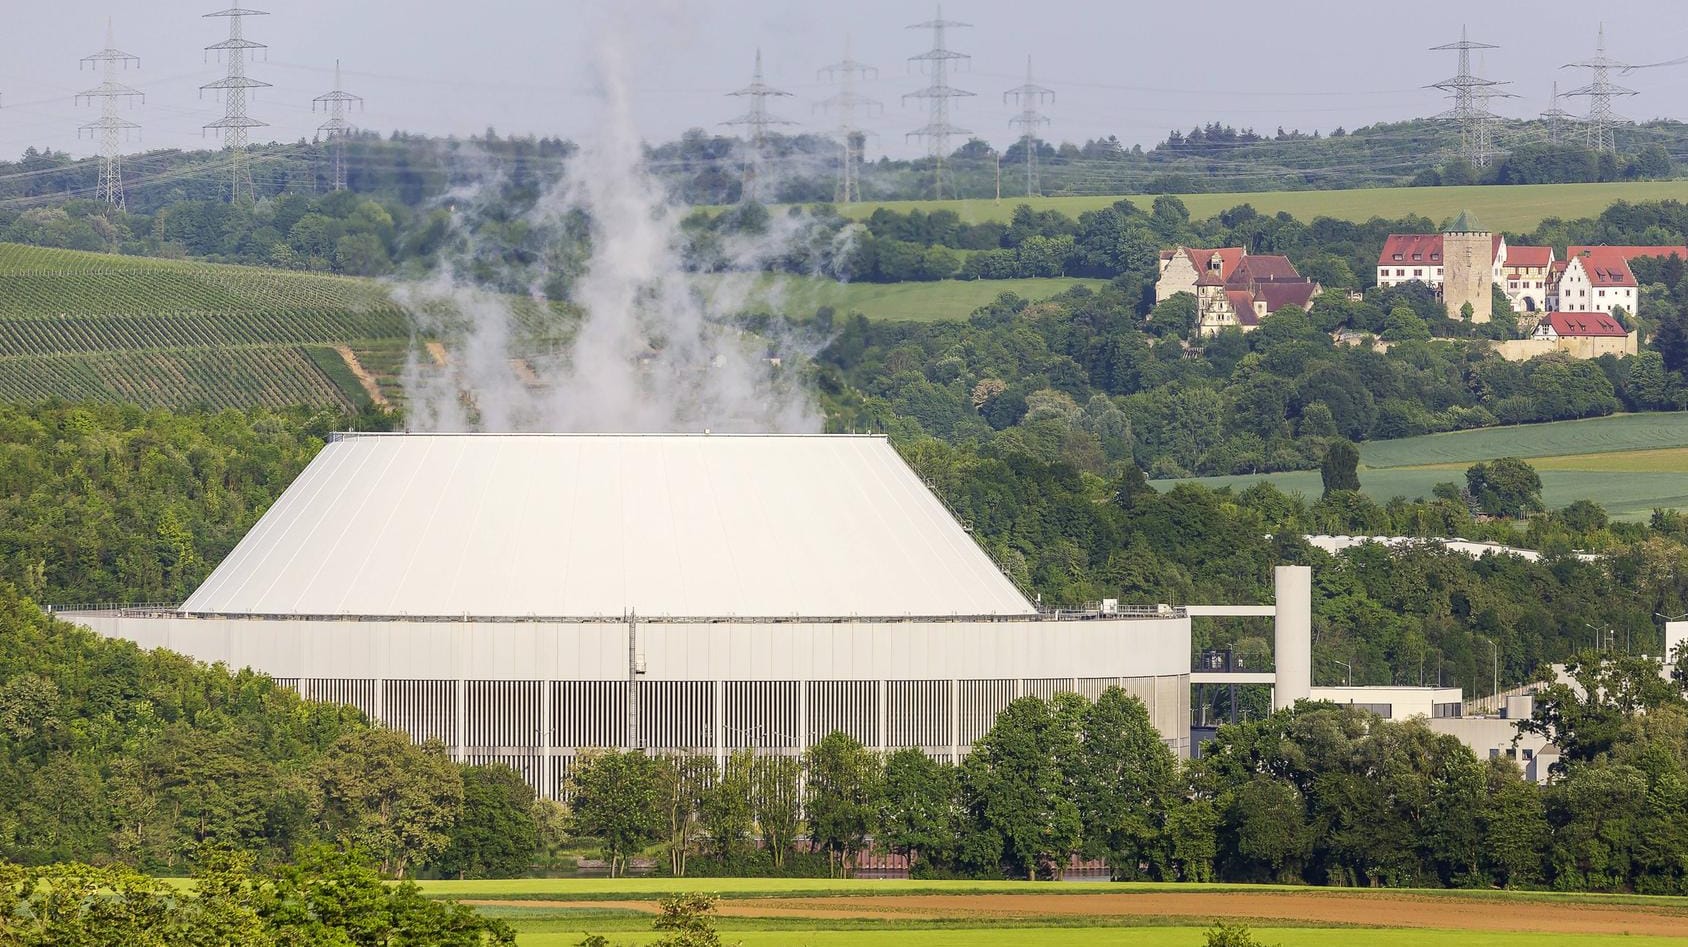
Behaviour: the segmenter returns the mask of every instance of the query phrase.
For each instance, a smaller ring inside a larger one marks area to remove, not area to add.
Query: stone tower
[[[1443,295],[1447,316],[1453,319],[1461,319],[1464,306],[1468,303],[1472,309],[1472,322],[1488,323],[1492,315],[1492,290],[1494,275],[1494,254],[1493,235],[1479,226],[1469,213],[1463,211],[1443,235],[1443,260],[1444,268]]]

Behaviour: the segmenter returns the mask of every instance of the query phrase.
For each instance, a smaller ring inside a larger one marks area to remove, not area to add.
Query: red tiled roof
[[[1206,272],[1210,261],[1215,254],[1219,255],[1221,262],[1219,276],[1221,280],[1228,280],[1238,265],[1246,257],[1246,249],[1239,247],[1200,249],[1187,249],[1198,272]]]
[[[1509,246],[1506,261],[1506,266],[1548,267],[1554,260],[1553,247],[1519,246]]]
[[[1632,287],[1638,285],[1623,256],[1613,253],[1605,252],[1605,248],[1591,248],[1590,252],[1571,258],[1577,262],[1587,276],[1591,285],[1597,287]]]
[[[1443,234],[1391,234],[1387,238],[1378,260],[1378,266],[1427,265],[1443,265]],[[1504,240],[1502,233],[1494,233],[1492,237],[1491,262],[1498,256]],[[1414,259],[1414,254],[1420,254],[1419,259]]]
[[[1542,322],[1551,326],[1555,333],[1563,337],[1625,337],[1629,333],[1611,316],[1603,313],[1589,312],[1552,312],[1543,317]]]
[[[1226,282],[1231,285],[1244,285],[1252,280],[1300,279],[1300,275],[1288,257],[1281,255],[1250,255],[1244,257]]]
[[[1405,264],[1442,265],[1443,236],[1439,234],[1391,234],[1387,238],[1378,260],[1378,266],[1396,266]]]
[[[1226,293],[1240,325],[1250,326],[1258,324],[1258,317],[1254,308],[1254,297],[1252,293],[1240,290],[1228,290]]]
[[[1258,284],[1255,296],[1265,302],[1267,313],[1274,313],[1285,306],[1296,306],[1307,310],[1319,286],[1311,280],[1295,282],[1270,282]]]
[[[1688,246],[1679,245],[1673,246],[1664,245],[1654,246],[1580,246],[1575,245],[1567,247],[1567,258],[1593,253],[1617,256],[1626,262],[1639,257],[1667,257],[1673,255],[1679,256],[1688,262]]]

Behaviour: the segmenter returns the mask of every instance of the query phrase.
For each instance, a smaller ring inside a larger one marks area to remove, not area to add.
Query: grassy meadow
[[[857,311],[875,320],[918,321],[964,320],[975,310],[1007,292],[1032,300],[1046,299],[1079,284],[1094,288],[1106,284],[1105,280],[1073,278],[990,280],[948,280],[928,282],[878,283],[843,283],[820,277],[777,276],[739,277],[699,277],[700,290],[732,309],[742,300],[747,310],[803,319],[812,317],[820,307],[832,307],[840,317]]]
[[[1543,502],[1552,509],[1586,497],[1600,503],[1614,519],[1646,519],[1654,508],[1688,508],[1688,412],[1629,415],[1458,432],[1360,444],[1362,492],[1382,503],[1396,496],[1427,497],[1438,482],[1464,483],[1464,470],[1473,463],[1505,456],[1525,457],[1537,468],[1543,483]],[[1241,489],[1259,481],[1270,481],[1281,489],[1315,499],[1322,491],[1321,476],[1316,470],[1283,473],[1194,478],[1197,483]]]
[[[1354,221],[1421,214],[1439,223],[1468,209],[1482,225],[1515,233],[1532,230],[1546,217],[1574,218],[1596,216],[1615,201],[1688,200],[1688,180],[1578,184],[1371,188],[1365,189],[1204,193],[1179,195],[1194,218],[1203,218],[1245,203],[1266,215],[1285,211],[1305,222],[1321,215]],[[1075,217],[1082,212],[1112,205],[1120,196],[1042,197],[1004,196],[1000,202],[989,199],[865,202],[839,208],[845,215],[863,220],[880,206],[900,211],[954,209],[964,221],[1007,220],[1019,204],[1028,203],[1037,209],[1054,209]],[[1123,198],[1147,209],[1154,195],[1131,195]]]

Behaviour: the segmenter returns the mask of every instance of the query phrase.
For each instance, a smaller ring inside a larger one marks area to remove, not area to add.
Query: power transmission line
[[[1031,58],[1028,54],[1025,84],[1004,93],[1002,98],[1006,104],[1011,97],[1022,109],[1021,113],[1010,120],[1010,126],[1021,128],[1026,158],[1026,195],[1042,194],[1038,166],[1038,131],[1041,126],[1049,124],[1050,119],[1041,113],[1040,106],[1046,102],[1053,102],[1055,95],[1054,91],[1034,83]]]
[[[252,202],[255,198],[254,185],[245,157],[251,127],[267,127],[267,123],[247,115],[248,90],[271,87],[269,83],[249,78],[245,72],[248,51],[268,49],[266,45],[246,39],[243,30],[244,17],[269,15],[265,11],[233,7],[203,16],[207,18],[226,18],[229,26],[228,40],[205,47],[208,52],[215,51],[224,58],[227,72],[224,79],[201,86],[201,94],[207,90],[223,92],[225,102],[225,114],[223,118],[203,126],[220,134],[233,159],[231,163],[231,203]]]
[[[346,170],[344,160],[344,138],[355,128],[346,117],[347,108],[355,103],[361,111],[364,101],[361,96],[344,91],[341,74],[340,62],[337,58],[335,65],[334,89],[313,99],[313,114],[321,104],[330,116],[318,129],[319,136],[331,145],[333,153],[333,191],[346,190]]]
[[[842,145],[840,176],[835,199],[838,204],[847,204],[861,199],[858,169],[867,133],[855,123],[858,114],[872,115],[883,111],[882,102],[856,93],[855,86],[857,79],[868,80],[878,78],[878,69],[853,60],[851,53],[851,42],[847,36],[843,60],[820,69],[816,76],[840,84],[840,91],[816,105],[820,110],[837,114],[839,119],[837,134]]]
[[[76,95],[78,104],[85,101],[92,105],[98,99],[101,109],[101,117],[78,128],[78,136],[85,132],[100,142],[100,165],[97,191],[99,199],[121,210],[127,210],[122,171],[121,139],[124,135],[140,128],[139,124],[121,117],[117,109],[120,101],[145,100],[143,93],[117,81],[117,69],[121,66],[126,70],[131,63],[139,67],[139,58],[116,48],[112,23],[108,17],[104,49],[82,58],[81,64],[103,70],[103,80],[100,85]]]
[[[949,118],[950,99],[974,96],[973,92],[952,87],[947,83],[950,64],[971,60],[969,55],[946,48],[946,31],[952,28],[970,28],[972,24],[943,20],[942,7],[938,5],[934,19],[911,25],[907,29],[931,29],[933,36],[933,47],[926,52],[909,57],[910,63],[918,63],[931,80],[926,87],[902,96],[905,106],[909,98],[926,100],[928,108],[928,124],[908,133],[904,138],[922,138],[927,142],[929,155],[934,158],[934,172],[935,198],[943,199],[943,162],[949,153],[949,141],[955,135],[971,135],[972,131],[952,125]]]
[[[755,59],[755,67],[751,84],[727,94],[736,97],[746,97],[750,99],[749,111],[721,124],[749,129],[751,153],[744,167],[744,180],[740,201],[754,201],[757,197],[758,173],[763,162],[768,128],[774,125],[794,125],[794,122],[772,115],[767,108],[767,99],[771,97],[789,97],[791,93],[767,85],[763,80],[762,54],[758,48]]]
[[[1609,77],[1613,69],[1629,71],[1635,67],[1606,56],[1603,22],[1599,27],[1596,55],[1590,59],[1567,64],[1561,68],[1579,68],[1591,70],[1591,80],[1589,84],[1565,93],[1566,96],[1579,96],[1588,98],[1589,110],[1585,120],[1589,146],[1596,151],[1615,151],[1615,126],[1628,121],[1613,111],[1611,101],[1614,97],[1638,94],[1635,90],[1616,85]]]
[[[1461,155],[1475,167],[1486,167],[1498,154],[1493,143],[1493,126],[1500,118],[1488,110],[1488,102],[1494,98],[1514,97],[1513,93],[1503,91],[1500,87],[1507,84],[1478,77],[1471,70],[1470,51],[1500,48],[1494,45],[1469,40],[1464,26],[1460,41],[1431,47],[1431,51],[1458,51],[1458,73],[1453,77],[1429,86],[1449,93],[1454,102],[1453,108],[1435,117],[1453,121],[1459,129],[1461,137]]]

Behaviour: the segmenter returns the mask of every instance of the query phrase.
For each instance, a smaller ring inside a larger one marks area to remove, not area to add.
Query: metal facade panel
[[[331,442],[182,608],[191,613],[237,615],[555,617],[872,617],[1030,614],[1034,609],[881,436],[615,435],[355,435]]]

